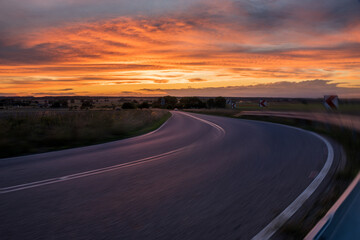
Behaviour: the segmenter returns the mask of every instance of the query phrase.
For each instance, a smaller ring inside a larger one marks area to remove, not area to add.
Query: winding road
[[[0,239],[176,239],[261,239],[271,237],[274,232],[273,226],[286,217],[290,217],[316,189],[331,167],[333,155],[333,149],[326,140],[313,133],[277,124],[179,112],[172,112],[172,117],[158,130],[142,136],[93,146],[0,160]]]

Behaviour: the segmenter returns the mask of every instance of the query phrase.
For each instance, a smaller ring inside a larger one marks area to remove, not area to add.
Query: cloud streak
[[[94,94],[114,94],[125,91],[136,92],[155,84],[162,89],[180,89],[194,86],[206,89],[234,86],[250,86],[256,83],[283,82],[296,82],[312,79],[332,80],[336,83],[346,82],[348,88],[360,84],[360,2],[353,0],[339,1],[335,0],[303,1],[275,0],[271,1],[259,0],[246,1],[222,0],[209,1],[201,0],[176,0],[172,1],[158,0],[151,1],[139,0],[134,1],[56,0],[52,1],[36,0],[22,1],[0,1],[0,89],[7,89],[8,93],[12,94],[21,89],[25,92],[32,88],[41,87],[46,92],[67,88],[84,91]],[[105,87],[112,85],[112,89]]]
[[[297,82],[282,81],[275,83],[260,84],[245,86],[212,87],[210,88],[194,88],[172,89],[143,89],[141,90],[151,92],[162,91],[168,94],[176,96],[217,96],[248,97],[282,97],[305,98],[318,98],[324,95],[337,94],[342,97],[347,97],[349,98],[358,96],[360,89],[359,87],[353,88],[347,88],[328,80],[323,80],[315,79],[317,80],[312,80]]]

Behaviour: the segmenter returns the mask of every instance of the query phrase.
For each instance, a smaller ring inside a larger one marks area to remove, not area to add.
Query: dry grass
[[[4,113],[0,115],[0,157],[7,157],[28,154],[88,145],[135,136],[155,129],[168,119],[171,113],[161,110],[121,110],[119,111],[19,111]]]

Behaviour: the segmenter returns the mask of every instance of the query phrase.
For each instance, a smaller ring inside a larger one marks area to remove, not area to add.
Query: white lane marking
[[[133,166],[158,160],[162,158],[176,153],[181,151],[189,147],[185,147],[157,155],[145,158],[130,162],[120,164],[88,171],[83,172],[60,177],[54,178],[38,181],[13,186],[2,188],[0,188],[0,194],[4,194],[23,190],[42,186],[71,180],[85,177],[103,173],[117,170],[119,169]]]
[[[175,150],[154,156],[145,158],[138,160],[126,163],[116,165],[102,168],[88,171],[60,177],[54,178],[38,181],[17,185],[3,188],[0,188],[0,194],[4,194],[23,190],[42,186],[71,180],[85,177],[89,176],[103,173],[116,170],[141,164],[157,160],[183,150],[189,146],[181,148]],[[196,119],[210,125],[218,130],[224,134],[225,134],[225,130],[219,126],[214,123],[196,117],[189,114],[181,113],[183,114]],[[160,130],[168,121],[167,121],[158,129],[154,131],[144,135],[140,136],[141,137],[152,134]]]
[[[219,131],[220,131],[221,134],[224,135],[226,134],[226,132],[223,128],[216,124],[212,122],[199,118],[187,113],[181,112],[177,112],[179,113],[193,118],[203,122],[215,128]]]
[[[41,153],[31,154],[25,156],[21,156],[5,158],[1,158],[0,161],[13,161],[11,160],[27,157],[34,157],[38,155],[51,154],[56,153],[62,151],[72,151],[81,149],[85,150],[90,148],[93,149],[96,147],[109,146],[110,144],[119,143],[125,141],[131,142],[131,141],[140,139],[147,136],[154,134],[159,131],[166,126],[170,119],[173,118],[173,114],[171,114],[171,116],[158,128],[148,133],[141,135],[123,139],[98,144],[80,147],[66,149],[64,150],[59,150],[48,152]]]
[[[327,147],[328,151],[327,159],[322,169],[315,179],[311,183],[287,208],[268,224],[265,228],[252,238],[254,240],[259,240],[270,239],[274,233],[287,222],[304,203],[315,191],[317,189],[328,173],[330,169],[333,162],[334,156],[334,151],[330,143],[323,137],[313,132],[307,131],[293,127],[287,126],[288,127],[309,133],[323,141]]]

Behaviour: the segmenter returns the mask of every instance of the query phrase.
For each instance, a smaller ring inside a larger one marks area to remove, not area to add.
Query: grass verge
[[[290,221],[281,228],[281,234],[283,239],[303,239],[316,223],[322,218],[341,195],[347,187],[356,176],[360,169],[360,133],[355,130],[319,122],[307,120],[280,117],[266,116],[244,116],[238,117],[234,116],[240,111],[215,109],[213,110],[202,111],[190,110],[189,112],[199,113],[211,115],[223,116],[235,118],[271,122],[293,126],[315,132],[329,137],[337,142],[343,147],[346,154],[346,163],[344,167],[337,172],[329,185],[319,197],[314,201],[313,205],[306,210],[297,220]]]
[[[156,129],[160,126],[171,116],[170,112],[163,110],[122,110],[118,111],[44,111],[24,112],[20,111],[7,114],[0,115],[0,158],[11,157],[29,154],[39,153],[70,148],[96,144],[122,139],[139,135],[149,132]]]

